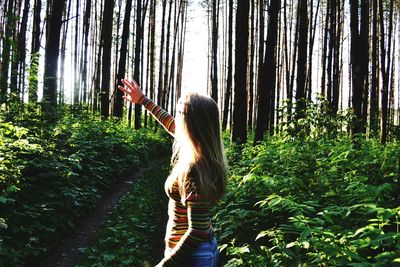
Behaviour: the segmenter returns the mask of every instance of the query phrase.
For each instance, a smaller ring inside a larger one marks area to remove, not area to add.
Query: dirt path
[[[53,267],[73,267],[77,262],[80,257],[83,253],[78,249],[87,247],[92,240],[95,234],[103,225],[117,203],[124,195],[128,193],[131,188],[134,181],[141,178],[144,172],[157,166],[163,160],[156,160],[151,162],[144,167],[135,172],[136,173],[119,182],[113,187],[109,191],[99,202],[94,210],[84,218],[82,218],[82,222],[77,226],[77,230],[62,240],[60,240],[59,246],[49,253],[49,257],[42,266]]]

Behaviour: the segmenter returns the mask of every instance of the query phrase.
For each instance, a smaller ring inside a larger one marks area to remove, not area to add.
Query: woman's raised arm
[[[119,89],[123,91],[126,95],[123,96],[123,98],[133,103],[142,105],[149,111],[150,111],[155,118],[167,131],[170,135],[174,136],[175,130],[175,121],[173,116],[172,116],[166,111],[159,106],[155,104],[152,100],[148,98],[144,95],[137,82],[134,80],[131,81],[126,79],[121,79],[122,83],[126,86],[118,86]]]

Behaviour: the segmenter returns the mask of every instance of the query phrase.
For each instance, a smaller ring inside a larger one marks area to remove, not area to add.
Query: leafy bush
[[[132,190],[119,201],[117,206],[103,228],[97,234],[97,238],[91,246],[83,249],[85,253],[84,259],[76,265],[80,267],[89,266],[154,266],[163,257],[165,229],[167,218],[167,197],[164,190],[164,183],[168,173],[168,167],[157,167],[144,173],[143,177],[132,185]],[[168,166],[167,160],[158,165],[164,166]]]
[[[400,156],[400,148],[398,143],[393,143],[383,146],[377,140],[351,139],[347,137],[327,138],[323,137],[311,138],[293,138],[287,134],[270,138],[256,147],[246,146],[241,150],[228,144],[227,148],[231,171],[226,197],[215,210],[214,223],[220,245],[222,262],[227,266],[340,266],[346,265],[363,266],[388,266],[400,261],[400,209],[397,197],[399,193],[397,172],[398,168],[397,163]]]
[[[61,111],[54,116],[57,120],[44,120],[39,106],[20,107],[20,112],[6,113],[0,121],[0,218],[0,266],[22,266],[29,263],[34,263],[57,242],[64,233],[73,229],[78,219],[93,207],[106,191],[120,178],[135,170],[150,159],[168,153],[167,141],[159,135],[147,130],[136,131],[123,124],[107,120],[102,120],[86,112]]]

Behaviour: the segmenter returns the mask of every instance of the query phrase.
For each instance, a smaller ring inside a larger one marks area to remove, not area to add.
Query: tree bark
[[[232,141],[238,143],[245,143],[247,140],[247,104],[248,96],[246,90],[246,84],[248,52],[248,41],[249,27],[248,23],[249,19],[249,0],[243,0],[238,2],[236,17],[236,25],[235,34],[236,38],[235,43],[235,90],[233,110]]]
[[[32,38],[31,55],[31,59],[29,71],[29,83],[28,102],[38,102],[38,96],[37,92],[38,86],[38,80],[39,60],[40,38],[40,26],[41,20],[40,16],[42,5],[42,0],[35,0],[34,7],[33,23]]]
[[[211,48],[212,53],[211,58],[211,68],[210,72],[211,88],[211,96],[218,104],[218,42],[219,14],[218,10],[219,4],[219,0],[212,0],[212,17],[211,15],[212,25],[211,30],[212,32],[211,37],[212,35]]]
[[[49,21],[48,29],[46,45],[45,60],[44,84],[43,91],[43,100],[50,103],[52,105],[57,105],[57,77],[58,63],[60,43],[60,34],[62,22],[62,13],[65,6],[66,0],[59,0],[57,1],[52,1],[51,12],[47,20]]]
[[[299,37],[298,46],[297,69],[297,76],[296,81],[297,85],[296,92],[296,112],[297,118],[303,118],[305,115],[305,87],[307,68],[307,54],[308,26],[308,21],[307,0],[299,0],[298,6],[299,20]]]
[[[362,82],[361,73],[360,50],[359,20],[358,16],[359,10],[358,4],[358,0],[350,0],[350,20],[351,42],[351,46],[350,50],[351,56],[351,62],[352,84],[352,107],[355,117],[353,121],[352,128],[352,135],[362,133]]]
[[[14,1],[10,0],[8,3],[7,9],[5,12],[7,15],[5,26],[5,34],[2,55],[2,63],[0,77],[0,103],[3,103],[7,101],[7,93],[9,74],[10,61],[11,51],[11,41],[10,37],[15,26],[15,22],[13,10],[14,10]]]
[[[118,71],[116,75],[116,83],[115,88],[118,88],[118,85],[124,86],[121,81],[125,76],[126,68],[126,63],[127,59],[126,57],[127,53],[129,32],[130,25],[130,21],[132,5],[132,0],[127,0],[126,2],[124,20],[123,25],[123,29],[121,39],[121,44]],[[114,99],[114,107],[113,111],[115,117],[122,119],[123,101],[123,92],[120,90],[116,90],[116,95]]]
[[[381,38],[381,62],[382,84],[382,95],[381,102],[382,110],[381,133],[381,143],[384,144],[387,142],[388,134],[388,95],[390,75],[391,55],[391,51],[393,22],[393,9],[394,1],[390,0],[389,15],[388,24],[387,42],[385,44],[385,37],[384,14],[383,5],[382,1],[379,1],[380,22]]]
[[[228,29],[228,53],[227,74],[227,79],[224,99],[223,118],[222,125],[222,129],[226,130],[227,129],[230,101],[232,89],[232,83],[233,51],[233,0],[229,0],[229,8]]]
[[[266,129],[270,125],[269,121],[271,112],[274,112],[274,108],[272,99],[275,98],[276,69],[277,68],[276,63],[277,62],[276,55],[277,44],[278,24],[278,19],[281,2],[280,0],[271,0],[269,8],[269,16],[267,37],[265,49],[265,57],[262,68],[260,83],[258,89],[258,101],[257,120],[254,144],[256,144],[262,140]]]
[[[377,78],[378,70],[377,62],[378,58],[378,36],[377,32],[378,28],[378,0],[373,0],[372,3],[373,7],[372,8],[373,12],[372,19],[372,49],[371,53],[372,53],[371,80],[371,84],[370,107],[370,133],[374,136],[377,132],[379,127],[378,122],[379,124],[378,113],[378,82]]]
[[[105,0],[104,5],[102,24],[101,38],[102,48],[102,56],[101,87],[100,91],[101,97],[101,115],[105,118],[109,118],[109,93],[110,89],[111,69],[111,60],[112,38],[112,32],[114,1],[112,0]]]

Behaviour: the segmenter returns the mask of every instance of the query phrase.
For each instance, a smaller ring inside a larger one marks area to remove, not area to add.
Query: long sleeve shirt
[[[166,248],[170,249],[170,253],[162,260],[163,266],[184,266],[198,246],[202,243],[209,241],[213,231],[210,218],[210,203],[198,191],[196,187],[196,175],[193,171],[189,176],[188,181],[190,185],[185,193],[186,197],[183,202],[180,193],[178,182],[174,182],[171,189],[165,192],[169,198],[168,211],[169,219],[167,224],[165,240]],[[150,99],[144,97],[142,103],[146,109],[150,111],[153,115],[163,126],[170,134],[174,136],[175,130],[175,123],[174,119],[169,113],[158,106]]]

